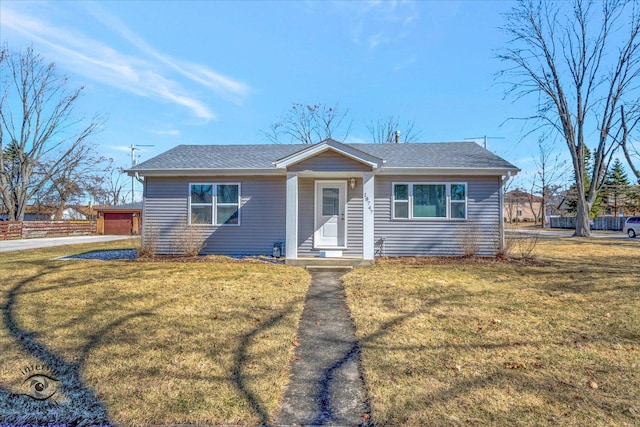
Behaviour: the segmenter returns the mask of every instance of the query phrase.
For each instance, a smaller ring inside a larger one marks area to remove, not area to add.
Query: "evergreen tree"
[[[640,211],[640,188],[636,187],[629,187],[625,201],[625,209],[629,214],[634,215],[638,214]]]
[[[629,182],[627,174],[620,160],[616,158],[612,167],[607,176],[605,184],[605,197],[608,205],[612,206],[612,214],[616,216],[620,213],[619,209],[623,207],[629,188]]]

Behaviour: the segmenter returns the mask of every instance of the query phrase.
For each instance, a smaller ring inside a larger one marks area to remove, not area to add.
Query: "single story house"
[[[57,209],[55,206],[46,206],[37,204],[39,205],[29,205],[25,207],[24,221],[43,221],[52,220],[54,216]],[[8,212],[6,208],[0,203],[0,221],[8,221]]]
[[[153,236],[157,253],[179,253],[177,242],[182,236],[196,234],[206,243],[201,253],[236,255],[271,254],[275,243],[283,242],[287,262],[292,264],[309,257],[350,257],[373,263],[376,256],[437,256],[463,254],[463,240],[469,238],[479,238],[479,255],[494,255],[503,248],[503,185],[507,178],[520,172],[517,167],[473,142],[386,144],[347,144],[328,139],[316,144],[264,145],[181,145],[129,169],[128,174],[144,178],[143,207],[143,239]]]
[[[96,226],[98,234],[111,235],[140,235],[140,225],[142,213],[142,202],[136,202],[127,204],[111,206],[103,206],[95,208],[98,214],[97,222]]]
[[[524,191],[520,189],[515,189],[504,194],[504,217],[507,222],[529,222],[539,221],[542,213],[542,198],[536,195]]]

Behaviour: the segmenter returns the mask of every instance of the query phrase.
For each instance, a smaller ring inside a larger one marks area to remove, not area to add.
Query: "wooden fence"
[[[59,237],[71,236],[88,235],[96,234],[96,221],[80,220],[71,220],[67,221],[0,221],[0,240],[28,238]]]
[[[22,222],[18,222],[0,221],[0,240],[18,239],[22,238]]]
[[[628,217],[621,217],[606,216],[602,217],[597,217],[592,220],[591,225],[591,230],[604,230],[621,231],[625,221]],[[576,223],[576,217],[550,217],[550,224],[551,228],[556,228],[575,229]]]

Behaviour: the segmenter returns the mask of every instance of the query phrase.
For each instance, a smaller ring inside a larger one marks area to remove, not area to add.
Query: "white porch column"
[[[363,175],[363,251],[363,260],[374,260],[374,247],[375,243],[374,238],[374,184],[375,180],[372,172],[365,172]]]
[[[298,229],[298,177],[297,173],[287,173],[286,186],[286,239],[285,243],[286,247],[286,259],[297,259]]]

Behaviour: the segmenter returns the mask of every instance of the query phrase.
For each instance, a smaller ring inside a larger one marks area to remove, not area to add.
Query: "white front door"
[[[314,247],[319,248],[346,248],[346,201],[347,185],[346,181],[316,181],[315,192],[315,222]]]

